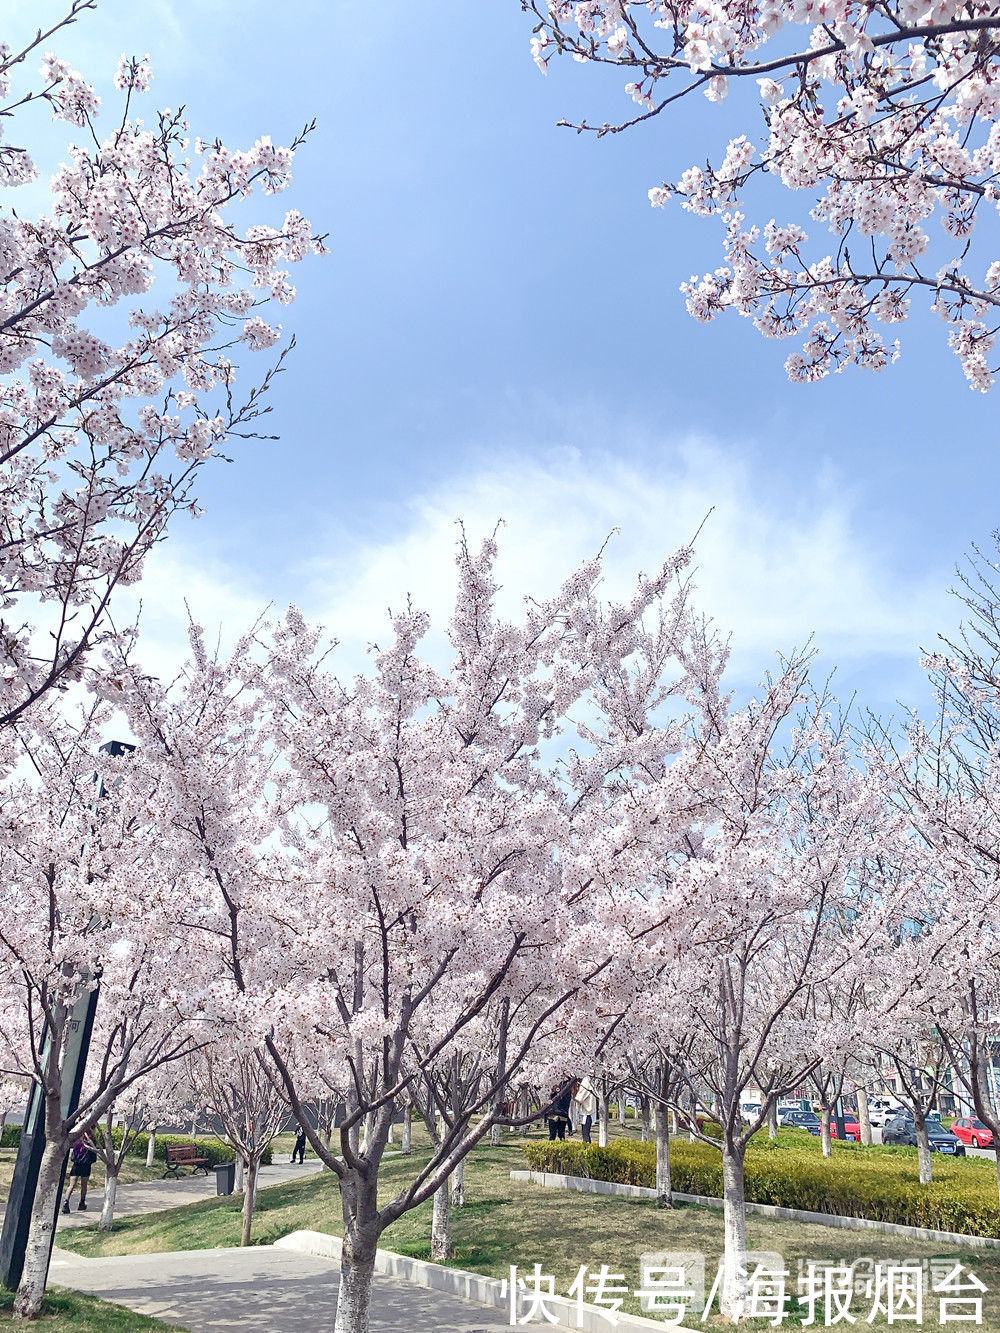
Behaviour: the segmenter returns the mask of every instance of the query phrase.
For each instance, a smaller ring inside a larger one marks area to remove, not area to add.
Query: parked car
[[[956,1120],[952,1126],[952,1132],[964,1143],[973,1147],[988,1148],[993,1146],[993,1133],[980,1119],[973,1117],[964,1117]]]
[[[854,1115],[847,1115],[843,1117],[845,1139],[860,1143],[861,1134],[859,1122]],[[837,1118],[834,1114],[831,1118],[831,1136],[839,1139]]]
[[[740,1115],[742,1120],[747,1123],[753,1122],[761,1114],[762,1106],[761,1102],[743,1102],[740,1106]]]
[[[860,1142],[860,1126],[855,1116],[851,1115],[844,1115],[844,1121],[845,1139]],[[819,1118],[814,1116],[815,1125],[809,1124],[808,1129],[815,1136],[821,1136],[821,1122]],[[839,1138],[837,1130],[837,1117],[831,1115],[830,1128],[831,1137],[835,1139]]]
[[[943,1128],[938,1118],[928,1117],[926,1122],[930,1150],[957,1156],[966,1155],[965,1147],[961,1140],[952,1132]],[[884,1144],[892,1144],[916,1146],[916,1133],[912,1112],[900,1113],[883,1128],[882,1139]]]
[[[869,1101],[869,1116],[871,1124],[876,1127],[882,1128],[902,1110],[906,1109],[897,1101],[886,1097],[871,1097]]]
[[[815,1132],[819,1131],[820,1121],[813,1111],[794,1108],[785,1108],[779,1112],[778,1119],[779,1126],[805,1129],[812,1132],[815,1125]]]

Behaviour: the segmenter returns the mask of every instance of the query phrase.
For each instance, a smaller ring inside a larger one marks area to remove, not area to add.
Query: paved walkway
[[[125,1217],[165,1210],[216,1196],[217,1191],[215,1171],[210,1171],[209,1175],[187,1175],[174,1179],[137,1182],[119,1185],[116,1200],[115,1217]],[[318,1173],[323,1168],[317,1159],[311,1158],[302,1165],[285,1161],[260,1168],[259,1189]],[[74,1195],[69,1215],[60,1214],[58,1228],[96,1224],[103,1206],[103,1189],[92,1188],[88,1193],[87,1210],[81,1213],[77,1207],[79,1192]],[[99,1168],[93,1177],[95,1184],[104,1178]]]
[[[49,1275],[51,1283],[87,1292],[200,1333],[311,1333],[333,1327],[338,1287],[337,1266],[330,1261],[282,1249],[262,1246],[245,1249],[210,1250],[89,1259],[56,1248]],[[383,1276],[375,1276],[373,1283],[371,1333],[486,1333],[508,1326],[506,1314]]]

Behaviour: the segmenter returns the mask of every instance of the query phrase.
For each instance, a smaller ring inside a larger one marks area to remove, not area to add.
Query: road
[[[988,1159],[991,1163],[995,1161],[995,1155],[992,1149],[985,1149],[973,1148],[966,1144],[966,1156]],[[881,1129],[873,1127],[873,1142],[877,1144],[882,1144],[882,1134]]]

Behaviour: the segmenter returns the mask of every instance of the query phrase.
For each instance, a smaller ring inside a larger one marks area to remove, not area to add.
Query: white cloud
[[[825,663],[876,667],[892,692],[893,678],[912,678],[918,645],[929,643],[947,612],[944,570],[903,582],[890,571],[888,560],[858,534],[847,499],[828,483],[811,483],[807,491],[783,496],[755,478],[753,467],[737,451],[693,439],[653,462],[638,463],[562,449],[542,459],[509,455],[412,498],[394,531],[378,541],[351,542],[342,534],[308,565],[257,592],[248,576],[219,562],[194,564],[176,538],[153,556],[141,591],[145,602],[143,658],[153,670],[163,670],[183,654],[186,597],[196,618],[212,633],[220,624],[231,639],[256,617],[269,597],[280,606],[292,600],[343,643],[343,670],[361,666],[365,644],[385,637],[388,607],[401,608],[408,593],[442,629],[450,613],[457,518],[475,540],[502,521],[499,569],[505,611],[515,611],[524,594],[545,595],[581,560],[593,554],[616,527],[606,558],[608,591],[617,596],[630,585],[638,569],[653,570],[674,547],[689,540],[712,509],[696,545],[698,605],[733,635],[733,670],[742,681],[755,680],[777,651],[800,646],[812,635]]]
[[[945,599],[942,576],[901,584],[856,532],[847,503],[822,484],[794,497],[763,493],[747,462],[736,452],[692,439],[675,452],[670,461],[644,464],[562,450],[545,461],[511,457],[414,499],[400,531],[386,539],[316,563],[302,605],[341,639],[353,643],[384,633],[386,605],[400,606],[407,591],[440,622],[448,616],[456,519],[462,517],[471,535],[482,536],[502,517],[499,570],[509,608],[525,593],[545,594],[581,560],[593,554],[616,527],[606,558],[608,588],[616,595],[631,583],[638,569],[653,570],[675,546],[688,542],[711,510],[696,544],[698,604],[733,636],[735,670],[755,676],[776,650],[801,646],[812,634],[825,658],[842,661],[884,654],[912,657],[940,622]]]
[[[182,540],[176,539],[157,547],[147,560],[143,578],[138,585],[118,589],[114,600],[114,620],[122,628],[139,618],[140,642],[137,658],[145,670],[166,679],[174,675],[188,653],[188,614],[205,629],[210,644],[219,636],[225,649],[254,622],[265,608],[268,598],[259,594],[249,576],[223,563],[185,550]]]

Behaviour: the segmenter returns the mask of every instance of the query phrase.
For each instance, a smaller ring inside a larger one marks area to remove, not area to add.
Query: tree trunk
[[[433,1201],[431,1246],[431,1260],[436,1263],[452,1258],[449,1192],[449,1183],[446,1179],[441,1186],[434,1192]]]
[[[777,1103],[773,1101],[768,1110],[766,1118],[767,1122],[769,1139],[773,1141],[777,1139],[778,1130]]]
[[[500,1145],[501,1139],[501,1134],[500,1125],[496,1122],[491,1126],[490,1137],[491,1146],[496,1147]]]
[[[40,1312],[46,1285],[63,1162],[66,1150],[65,1144],[48,1141],[43,1149],[26,1247],[22,1274],[13,1305],[15,1317],[21,1319],[35,1319]]]
[[[105,1165],[105,1186],[102,1210],[98,1224],[98,1229],[102,1231],[111,1231],[113,1227],[118,1180],[118,1169],[113,1171]]]
[[[641,1142],[647,1142],[650,1140],[650,1108],[649,1099],[644,1096],[641,1100]]]
[[[920,1184],[932,1183],[932,1164],[930,1147],[925,1116],[914,1114],[914,1121],[915,1134],[917,1145],[919,1176]]]
[[[859,1087],[856,1093],[860,1134],[860,1141],[863,1146],[872,1146],[873,1141],[867,1090]]]
[[[248,1247],[251,1243],[251,1233],[255,1201],[258,1162],[253,1158],[247,1165],[242,1214],[242,1224],[241,1247]]]
[[[243,1192],[245,1179],[245,1165],[243,1157],[237,1153],[236,1160],[235,1185],[234,1188],[236,1193]]]
[[[460,1208],[464,1206],[464,1158],[456,1166],[450,1178],[451,1182],[451,1207]]]
[[[401,1145],[400,1150],[402,1155],[410,1155],[412,1150],[412,1108],[409,1104],[405,1107],[401,1135]]]
[[[145,1164],[147,1168],[151,1168],[154,1164],[155,1158],[156,1136],[156,1128],[155,1126],[150,1129],[148,1136],[146,1159]]]
[[[673,1208],[670,1157],[670,1135],[668,1113],[662,1106],[657,1105],[654,1110],[654,1120],[656,1151],[656,1182],[657,1206],[661,1208]]]
[[[598,1092],[598,1146],[604,1148],[608,1145],[609,1113],[608,1102],[606,1094],[602,1087]]]
[[[831,1132],[831,1108],[824,1103],[820,1108],[821,1133],[822,1155],[825,1157],[830,1157],[832,1153]]]
[[[619,1092],[617,1104],[617,1116],[619,1124],[623,1130],[626,1126],[626,1112],[625,1099],[623,1094]]]
[[[345,1234],[343,1241],[340,1278],[334,1333],[370,1333],[369,1313],[372,1278],[375,1264],[376,1244],[355,1234]]]
[[[720,1310],[724,1317],[735,1323],[743,1317],[747,1308],[748,1287],[745,1196],[744,1198],[744,1166],[742,1154],[727,1146],[723,1152],[724,1229],[725,1237],[724,1266]]]

